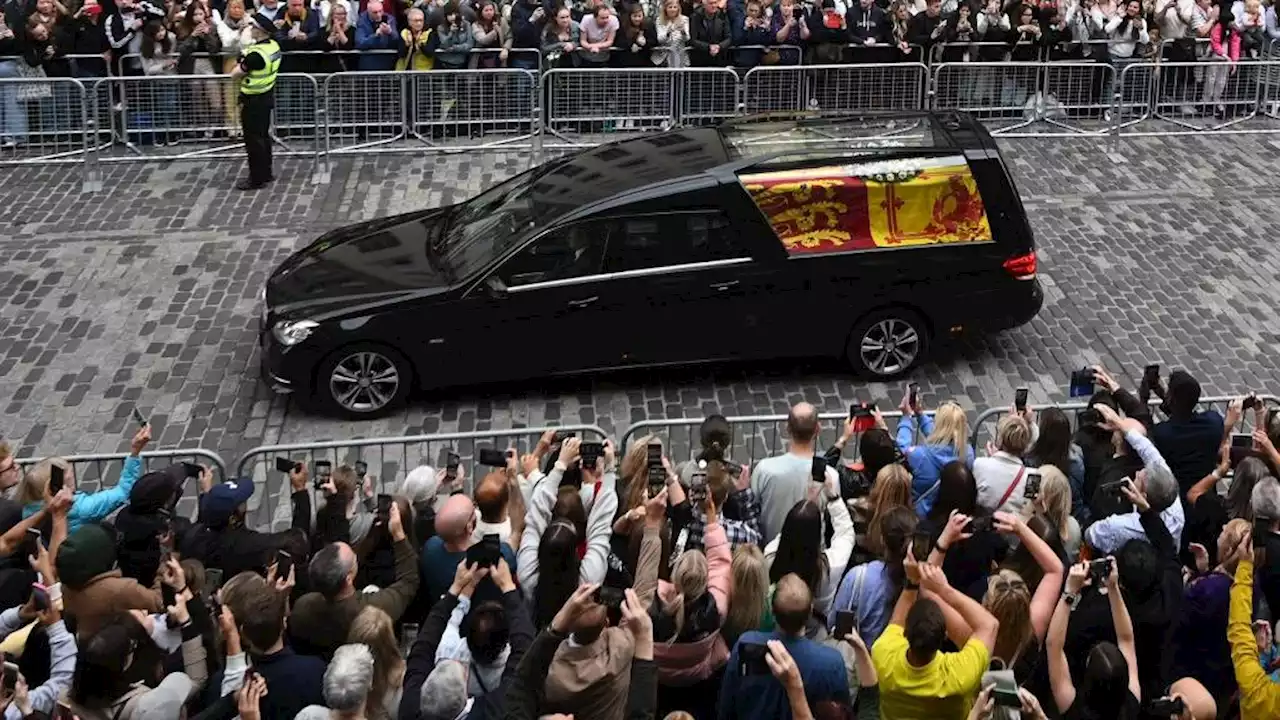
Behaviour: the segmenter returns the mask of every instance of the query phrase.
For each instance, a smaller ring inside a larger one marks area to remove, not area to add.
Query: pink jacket
[[[1222,26],[1216,23],[1210,31],[1210,39],[1211,51],[1213,55],[1227,58],[1233,62],[1238,61],[1241,53],[1241,37],[1239,32],[1232,32],[1229,43],[1229,49],[1224,51],[1221,39],[1222,35]]]
[[[660,683],[673,686],[687,686],[706,679],[727,662],[730,652],[720,634],[716,632],[698,641],[690,643],[655,643],[654,658],[658,668]],[[704,538],[704,550],[708,563],[708,575],[707,588],[715,601],[722,623],[727,613],[731,588],[731,561],[730,546],[723,528],[718,522],[706,527]],[[659,581],[661,591],[670,592],[671,584],[665,581]]]

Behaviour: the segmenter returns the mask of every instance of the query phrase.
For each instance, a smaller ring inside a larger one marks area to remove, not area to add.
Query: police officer
[[[281,58],[281,48],[273,38],[277,28],[270,18],[256,12],[252,17],[250,27],[254,42],[244,50],[231,76],[239,80],[239,96],[242,124],[249,169],[248,178],[235,186],[240,190],[257,190],[273,180],[272,147],[270,135],[270,119],[274,104],[274,87]]]

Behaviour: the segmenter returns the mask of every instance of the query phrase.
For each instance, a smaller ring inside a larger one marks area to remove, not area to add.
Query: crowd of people
[[[1207,63],[1193,72],[1181,71],[1170,83],[1183,111],[1226,113],[1239,60],[1270,58],[1280,33],[1275,7],[1260,0],[684,0],[378,0],[65,0],[3,0],[0,4],[0,79],[82,78],[229,74],[253,41],[252,30],[261,16],[275,29],[274,39],[283,51],[280,72],[318,74],[351,71],[584,68],[731,67],[741,70],[763,65],[922,62],[1077,60],[1114,66],[1141,59]],[[142,115],[125,121],[130,128],[240,124],[232,83],[205,82],[149,86],[136,103]],[[67,85],[0,83],[0,149],[22,144],[32,133],[75,130],[78,114]],[[1110,81],[1100,74],[1083,100],[1064,88],[1037,89],[1016,78],[989,79],[962,90],[968,105],[1022,104],[1028,96],[1070,93],[1062,102],[1097,104]],[[163,132],[153,142],[172,145],[182,138]],[[454,88],[449,102],[470,102],[463,89]],[[119,89],[104,107],[123,108]],[[282,106],[304,105],[285,96]]]
[[[1075,426],[1062,410],[1012,407],[985,448],[970,447],[967,417],[953,402],[928,411],[909,393],[894,431],[878,413],[853,413],[836,444],[820,453],[818,413],[801,401],[788,414],[788,451],[752,465],[732,458],[733,429],[721,415],[704,419],[694,457],[673,463],[658,436],[641,437],[624,449],[549,430],[527,455],[509,449],[473,482],[461,467],[417,467],[391,488],[347,465],[330,468],[280,460],[291,499],[291,528],[274,534],[249,527],[247,505],[256,485],[246,477],[215,483],[210,469],[184,463],[145,473],[139,455],[152,439],[143,425],[115,485],[91,494],[78,490],[74,466],[55,456],[23,469],[0,450],[0,645],[6,663],[0,701],[5,718],[363,720],[825,718],[1274,719],[1280,712],[1273,623],[1280,612],[1280,415],[1247,394],[1220,413],[1198,410],[1200,387],[1187,372],[1148,376],[1131,392],[1100,367],[1091,371],[1098,386]],[[174,507],[191,482],[198,484],[198,516],[185,519]],[[1161,399],[1158,423],[1147,400],[1152,392]],[[1251,413],[1252,433],[1234,432]]]

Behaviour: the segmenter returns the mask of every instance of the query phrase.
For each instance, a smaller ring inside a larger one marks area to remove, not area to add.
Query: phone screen
[[[1145,367],[1143,379],[1146,384],[1151,387],[1159,383],[1160,364],[1156,363],[1152,364],[1149,364]]]
[[[1037,497],[1040,491],[1041,481],[1041,476],[1040,472],[1030,471],[1026,473],[1024,495],[1025,499],[1033,499]]]
[[[932,549],[932,538],[930,532],[918,531],[912,535],[912,549],[914,557],[918,561],[926,561]]]
[[[6,694],[11,695],[16,687],[19,673],[19,667],[14,663],[7,661],[3,662],[3,683]]]
[[[358,461],[354,463],[354,469],[358,477],[363,478],[367,475],[368,469],[367,464],[362,461]]]
[[[56,464],[51,464],[50,469],[50,478],[48,487],[51,495],[56,494],[63,489],[65,481],[65,473],[63,468]]]
[[[47,588],[43,585],[39,583],[33,583],[32,590],[32,597],[35,608],[39,611],[44,611],[50,609],[51,605],[51,599]]]
[[[379,494],[377,497],[377,513],[378,517],[385,520],[389,519],[391,507],[393,500],[392,496],[389,494]]]
[[[834,635],[836,639],[842,639],[852,632],[856,623],[857,617],[855,611],[839,610],[836,615],[836,621],[834,629]]]
[[[914,407],[918,405],[919,383],[911,382],[908,387],[908,401],[910,406]]]
[[[811,479],[815,482],[825,482],[827,465],[825,458],[816,454],[813,458],[811,468]]]
[[[30,528],[26,530],[25,539],[25,554],[35,557],[38,553],[38,549],[42,542],[42,534],[40,530],[35,528]]]
[[[289,552],[282,550],[277,550],[275,561],[276,567],[276,577],[282,579],[287,578],[293,566],[293,561],[292,556]]]
[[[1029,391],[1028,388],[1018,388],[1015,393],[1015,399],[1014,403],[1017,410],[1022,411],[1026,409]]]
[[[317,478],[326,482],[331,475],[332,469],[331,461],[316,461],[315,467]]]

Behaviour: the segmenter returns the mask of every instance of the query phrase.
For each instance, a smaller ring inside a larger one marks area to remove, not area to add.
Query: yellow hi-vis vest
[[[258,70],[250,70],[242,78],[240,92],[246,95],[257,95],[271,91],[274,87],[282,55],[281,48],[275,40],[269,39],[249,46],[245,51],[245,57],[255,53],[261,55],[265,62],[265,68]]]

